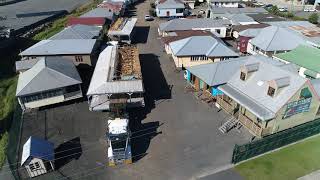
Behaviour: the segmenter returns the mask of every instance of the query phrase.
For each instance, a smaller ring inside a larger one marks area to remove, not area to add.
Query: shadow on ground
[[[64,143],[58,146],[55,150],[55,169],[59,169],[70,162],[71,161],[75,159],[79,159],[82,154],[82,149],[80,141],[80,137],[77,137]]]
[[[136,26],[134,30],[135,30],[134,37],[132,43],[135,44],[140,44],[138,43],[142,44],[143,42],[143,44],[147,43],[148,36],[150,28],[149,26]]]

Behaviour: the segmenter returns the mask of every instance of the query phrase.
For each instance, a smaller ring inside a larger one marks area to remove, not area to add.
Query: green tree
[[[276,15],[279,14],[279,10],[277,6],[275,5],[273,5],[269,10],[269,12]]]
[[[308,20],[310,23],[317,24],[318,22],[319,17],[317,13],[314,13],[309,16]]]

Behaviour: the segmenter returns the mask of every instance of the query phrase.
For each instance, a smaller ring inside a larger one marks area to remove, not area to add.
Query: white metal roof
[[[122,80],[112,81],[113,77],[116,60],[117,54],[117,42],[113,41],[100,53],[91,81],[89,87],[87,94],[88,95],[99,95],[103,94],[122,93],[144,92],[143,85],[142,80]]]
[[[113,120],[108,120],[108,125],[109,133],[114,134],[120,134],[125,133],[127,132],[127,128],[129,121],[128,119],[123,119],[117,118]]]
[[[108,35],[130,35],[137,21],[137,18],[131,18],[129,19],[128,19],[126,23],[124,25],[122,29],[116,30],[109,30]]]

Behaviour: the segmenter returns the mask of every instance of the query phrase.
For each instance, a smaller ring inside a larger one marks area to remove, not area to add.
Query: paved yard
[[[30,134],[41,137],[45,137],[54,142],[58,152],[62,150],[56,165],[60,168],[58,172],[39,177],[39,179],[60,179],[66,177],[88,179],[154,179],[187,179],[204,177],[211,174],[214,170],[230,164],[232,151],[235,143],[245,143],[251,138],[246,130],[239,132],[234,130],[227,134],[222,134],[218,129],[228,116],[222,111],[218,112],[216,108],[210,107],[196,99],[193,94],[184,92],[185,83],[182,73],[175,71],[174,64],[164,52],[157,34],[157,26],[158,20],[151,22],[143,22],[143,16],[148,12],[149,2],[137,4],[138,11],[131,14],[137,14],[139,19],[136,39],[140,52],[140,58],[146,93],[146,107],[142,109],[135,109],[130,112],[132,136],[132,149],[135,160],[135,164],[111,168],[106,166],[107,148],[105,138],[106,124],[108,113],[89,112],[86,101],[53,106],[48,108],[26,114],[25,118],[23,143]],[[65,156],[69,158],[61,158]]]

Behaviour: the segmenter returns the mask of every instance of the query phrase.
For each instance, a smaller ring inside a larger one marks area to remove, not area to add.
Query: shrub
[[[317,24],[318,22],[319,17],[317,13],[314,13],[309,16],[308,20],[310,23]]]
[[[5,162],[6,157],[6,153],[8,142],[8,133],[6,132],[1,136],[0,143],[0,169],[1,169]]]

